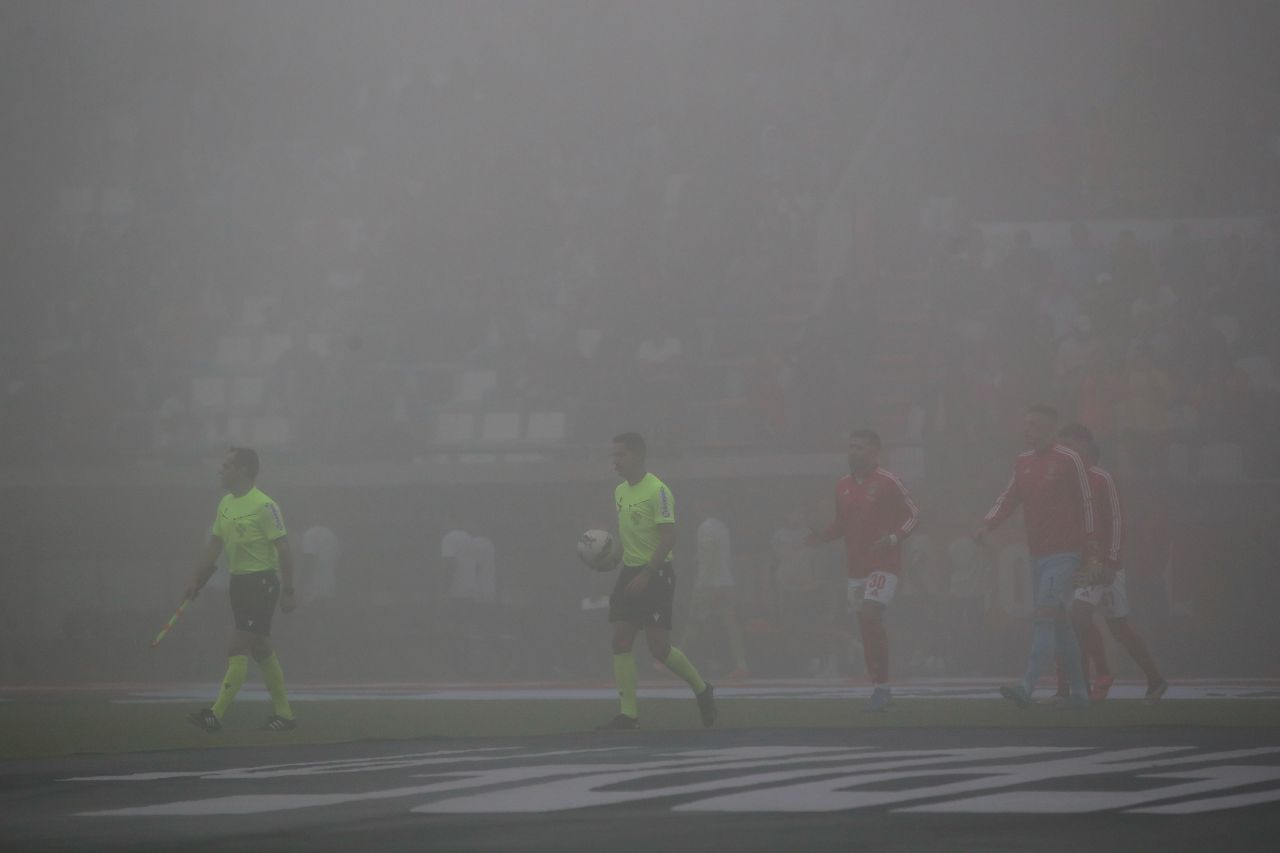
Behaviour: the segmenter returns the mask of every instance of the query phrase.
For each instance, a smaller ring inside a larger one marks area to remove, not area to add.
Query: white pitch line
[[[401,689],[388,685],[301,686],[290,688],[290,698],[305,701],[367,701],[406,700],[421,701],[610,700],[616,697],[615,688],[538,685],[406,685]],[[773,683],[716,686],[720,698],[767,699],[860,699],[870,695],[869,685],[838,683]],[[1280,682],[1264,681],[1250,683],[1195,681],[1173,684],[1161,701],[1280,699]],[[894,686],[895,699],[990,699],[998,697],[999,680],[910,682]],[[135,690],[109,701],[119,704],[167,703],[201,701],[216,693],[217,684]],[[687,699],[689,690],[682,685],[641,685],[641,694],[648,698]],[[1145,697],[1145,685],[1136,682],[1114,684],[1108,698],[1119,700],[1136,700]],[[241,696],[264,700],[268,694],[260,687],[245,687]],[[1050,690],[1043,690],[1039,695],[1048,697]]]

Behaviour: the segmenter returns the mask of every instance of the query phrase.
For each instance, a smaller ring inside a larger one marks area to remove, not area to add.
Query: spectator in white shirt
[[[303,532],[301,540],[302,559],[296,585],[299,604],[307,608],[317,602],[332,602],[336,597],[336,572],[340,554],[340,546],[336,534],[330,529],[321,525],[314,525]]]
[[[496,550],[492,541],[485,537],[472,535],[456,527],[449,531],[442,540],[441,555],[451,573],[444,621],[449,630],[448,643],[453,647],[448,657],[459,675],[474,676],[484,668],[482,651],[493,627],[494,608],[497,602],[496,575]]]
[[[702,519],[696,531],[696,570],[688,622],[680,644],[686,648],[695,641],[700,629],[718,621],[726,631],[735,668],[724,677],[727,681],[742,680],[749,676],[742,633],[737,621],[730,535],[727,525],[716,516],[713,504],[710,500],[702,499],[695,502],[695,514]]]

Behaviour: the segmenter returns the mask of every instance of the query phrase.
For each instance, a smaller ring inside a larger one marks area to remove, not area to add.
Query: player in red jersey
[[[866,711],[885,711],[892,700],[889,678],[889,657],[888,638],[883,622],[883,612],[893,599],[901,566],[901,543],[918,525],[919,511],[902,482],[893,474],[879,466],[881,443],[878,434],[868,428],[851,431],[848,452],[849,475],[837,482],[835,519],[824,531],[811,531],[806,543],[812,545],[843,537],[847,558],[849,603],[856,609],[867,670],[874,686]]]
[[[1034,597],[1033,634],[1027,668],[1020,683],[1001,687],[1001,694],[1021,707],[1027,707],[1039,677],[1055,650],[1067,673],[1071,689],[1070,704],[1078,708],[1089,706],[1077,640],[1068,620],[1068,608],[1074,592],[1073,579],[1083,563],[1095,550],[1091,491],[1084,462],[1076,452],[1056,442],[1057,412],[1051,405],[1031,405],[1024,416],[1023,436],[1029,450],[1017,456],[1009,483],[973,536],[980,541],[1022,505],[1033,571],[1032,586]]]
[[[1098,702],[1105,699],[1113,681],[1102,635],[1094,620],[1095,610],[1100,611],[1105,619],[1110,633],[1126,650],[1143,671],[1148,681],[1145,702],[1154,703],[1169,689],[1145,642],[1130,623],[1122,555],[1124,527],[1122,510],[1118,491],[1111,474],[1098,465],[1099,451],[1091,431],[1081,424],[1074,423],[1061,428],[1059,439],[1084,458],[1093,493],[1099,554],[1097,575],[1085,578],[1089,582],[1076,589],[1071,612],[1071,619],[1081,646],[1086,671],[1091,660],[1094,674],[1090,692],[1091,701]]]

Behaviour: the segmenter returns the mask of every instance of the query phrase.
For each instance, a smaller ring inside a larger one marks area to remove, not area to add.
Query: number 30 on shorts
[[[872,601],[887,606],[893,600],[897,584],[897,575],[890,573],[877,571],[871,573],[865,580],[865,585],[863,589],[863,598],[867,601]]]

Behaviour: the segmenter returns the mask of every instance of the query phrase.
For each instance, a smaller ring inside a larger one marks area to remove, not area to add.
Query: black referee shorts
[[[229,593],[236,629],[265,637],[270,635],[272,620],[280,594],[280,583],[278,574],[274,570],[231,575]]]
[[[632,596],[625,593],[625,589],[629,582],[646,567],[623,566],[610,596],[609,611],[609,623],[622,622],[641,627],[660,627],[670,630],[672,626],[672,608],[675,585],[675,577],[672,566],[669,561],[651,578],[649,583],[639,595]]]

